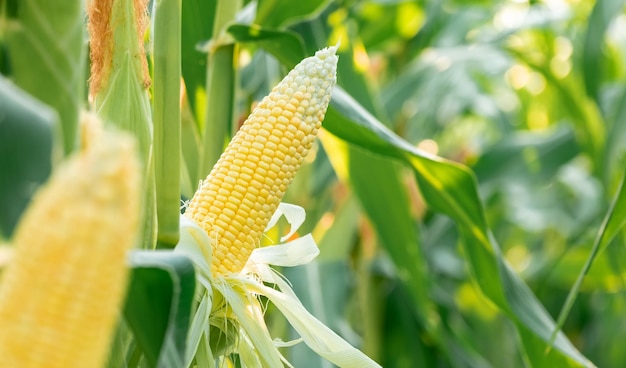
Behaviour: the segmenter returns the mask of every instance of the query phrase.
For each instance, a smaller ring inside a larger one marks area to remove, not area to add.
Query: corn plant
[[[620,366],[626,359],[620,348],[624,281],[621,248],[625,218],[623,119],[624,84],[621,1],[558,2],[263,0],[0,0],[0,366],[215,367],[501,367],[575,367]]]

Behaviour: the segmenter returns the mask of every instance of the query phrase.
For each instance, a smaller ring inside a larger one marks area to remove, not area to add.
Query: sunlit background
[[[303,38],[309,53],[322,46],[340,42],[338,84],[387,127],[422,150],[469,166],[475,172],[491,229],[512,269],[527,282],[555,320],[587,258],[610,201],[624,171],[625,106],[624,61],[626,54],[626,19],[621,1],[413,1],[375,1],[320,1],[306,18],[275,21]],[[320,144],[285,199],[306,207],[309,227],[320,244],[321,256],[316,266],[284,271],[313,312],[387,367],[524,367],[518,335],[508,318],[483,296],[469,267],[454,221],[428,209],[410,171],[391,161],[352,147],[323,131]],[[563,329],[571,341],[598,366],[619,367],[626,361],[621,342],[626,338],[623,235],[618,237],[595,261]],[[271,55],[243,46],[241,52],[243,103],[261,97],[266,87],[253,76],[280,68]],[[384,179],[368,177],[368,162],[386,160],[401,183],[406,201],[390,203],[377,198],[389,190]],[[297,366],[310,366],[311,356],[295,347],[292,357]],[[374,179],[379,186],[372,192],[353,184]],[[404,213],[410,219],[394,217]]]

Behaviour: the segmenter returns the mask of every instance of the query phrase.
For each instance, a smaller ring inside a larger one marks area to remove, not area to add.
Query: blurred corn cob
[[[127,136],[104,134],[85,150],[58,168],[48,183],[37,194],[18,225],[13,241],[15,250],[12,259],[0,278],[0,367],[103,367],[125,290],[128,273],[126,253],[133,244],[137,233],[140,196],[140,169],[134,142]]]
[[[336,79],[336,47],[329,47],[302,61],[260,102],[235,136],[191,201],[185,214],[201,226],[211,236],[213,253],[212,274],[222,274],[241,271],[253,249],[259,245],[263,231],[312,145],[325,114]]]

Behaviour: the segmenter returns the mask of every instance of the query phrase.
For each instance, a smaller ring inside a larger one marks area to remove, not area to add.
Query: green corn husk
[[[137,140],[142,161],[147,167],[151,154],[152,132],[152,119],[148,89],[150,82],[143,44],[143,36],[147,22],[145,11],[147,1],[143,0],[127,1],[117,0],[91,1],[88,9],[92,67],[90,82],[90,93],[98,116],[107,124],[111,124],[133,134]]]
[[[90,2],[88,7],[91,60],[90,94],[97,115],[108,125],[112,125],[135,136],[141,161],[145,169],[144,208],[144,234],[142,244],[143,248],[153,248],[155,243],[155,185],[152,146],[153,127],[149,91],[150,81],[143,43],[143,38],[148,22],[146,12],[147,0],[124,1],[120,0],[101,0]]]

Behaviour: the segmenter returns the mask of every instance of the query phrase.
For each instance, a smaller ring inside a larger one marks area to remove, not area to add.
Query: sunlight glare
[[[438,146],[437,142],[431,139],[426,139],[419,142],[418,147],[421,150],[434,155],[437,155],[439,147]]]
[[[417,33],[424,22],[424,14],[422,9],[414,3],[410,2],[407,2],[399,5],[397,10],[396,27],[400,35],[407,39],[413,37]]]
[[[419,109],[419,108],[416,102],[409,99],[410,100],[407,100],[403,103],[401,108],[401,112],[403,116],[409,118],[414,117],[417,113]]]
[[[515,89],[519,90],[525,87],[528,83],[530,79],[530,72],[526,66],[519,64],[515,64],[505,73],[505,77],[509,85]]]
[[[570,72],[572,67],[571,63],[570,58],[573,52],[573,47],[571,42],[567,38],[563,37],[557,37],[555,40],[555,55],[550,61],[550,68],[552,72],[556,77],[561,79],[566,77]]]
[[[350,39],[347,28],[345,24],[346,19],[348,15],[346,9],[338,9],[329,15],[328,20],[328,24],[332,27],[332,31],[329,40],[329,44],[339,44],[338,51],[342,52],[347,50],[349,46]]]
[[[545,90],[546,84],[545,78],[539,73],[534,71],[530,73],[530,77],[528,83],[526,84],[526,88],[531,94],[536,95],[540,94]]]
[[[611,23],[607,31],[607,37],[608,41],[617,45],[623,46],[626,42],[626,15],[622,14],[616,17]]]
[[[511,266],[515,269],[516,272],[521,273],[530,265],[531,257],[526,247],[519,244],[515,245],[506,251],[505,257],[509,261]]]
[[[366,73],[369,69],[370,65],[370,60],[366,50],[361,42],[355,42],[353,46],[353,64],[356,70],[362,73]]]
[[[497,307],[484,296],[475,286],[470,283],[464,283],[456,290],[455,302],[461,310],[475,313],[478,316],[484,320],[493,320],[497,315]]]
[[[438,71],[442,72],[448,69],[452,64],[452,62],[448,56],[443,55],[435,49],[426,49],[423,53],[424,62],[433,65]]]
[[[241,49],[240,53],[239,54],[239,65],[242,69],[243,68],[250,64],[252,57],[248,49]]]
[[[549,126],[549,119],[546,111],[542,108],[532,108],[528,110],[527,119],[527,124],[530,130],[543,130]]]
[[[494,27],[498,30],[504,30],[513,29],[521,26],[525,19],[528,11],[529,7],[527,3],[513,3],[503,6],[493,18]]]

